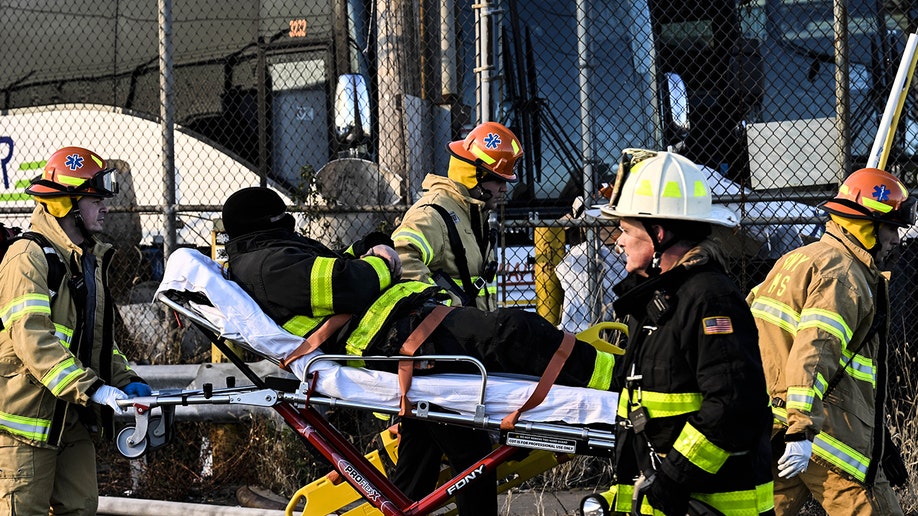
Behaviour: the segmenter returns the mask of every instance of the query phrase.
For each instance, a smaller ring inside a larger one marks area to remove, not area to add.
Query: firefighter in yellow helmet
[[[610,203],[587,214],[616,221],[622,232],[617,243],[626,256],[627,277],[613,288],[618,296],[614,312],[629,324],[629,339],[624,356],[617,360],[612,386],[621,393],[616,422],[616,450],[613,485],[608,492],[583,499],[582,510],[585,516],[605,515],[610,513],[683,515],[688,514],[768,514],[772,508],[769,436],[770,422],[762,364],[756,343],[755,323],[739,289],[726,274],[721,244],[709,238],[712,224],[734,228],[739,221],[733,212],[713,204],[703,173],[697,165],[679,154],[626,148]]]
[[[113,171],[98,154],[80,147],[64,147],[50,156],[42,174],[25,189],[38,201],[31,218],[31,230],[10,245],[0,266],[0,431],[0,514],[96,514],[98,498],[95,454],[92,433],[111,438],[113,431],[113,414],[123,412],[118,401],[129,397],[150,395],[150,388],[133,370],[113,340],[114,305],[106,282],[113,251],[112,246],[93,237],[103,229],[107,210],[104,201],[115,193],[109,178]]]
[[[464,139],[451,142],[447,147],[450,156],[447,177],[429,173],[422,183],[423,195],[406,213],[391,237],[402,263],[402,278],[435,283],[450,293],[454,303],[491,311],[497,308],[494,282],[497,266],[494,252],[497,230],[489,225],[489,214],[504,197],[508,183],[516,181],[515,167],[523,151],[518,139],[507,127],[495,122],[485,122],[472,129]],[[444,451],[454,470],[461,471],[488,453],[492,447],[487,432],[452,426],[439,425],[409,419],[402,421],[399,458],[392,480],[410,497],[419,498],[435,488]],[[456,496],[460,514],[497,515],[496,478],[492,475]]]
[[[890,483],[905,483],[905,474],[897,453],[885,453],[892,444],[886,435],[884,410],[887,382],[887,341],[889,310],[887,278],[883,271],[886,258],[899,244],[898,230],[915,223],[915,201],[901,181],[883,170],[868,168],[856,171],[844,181],[835,197],[820,206],[831,215],[821,240],[790,252],[778,260],[764,281],[747,296],[759,331],[759,341],[774,418],[775,502],[777,515],[795,515],[811,494],[829,514],[867,514],[892,515],[903,514]]]

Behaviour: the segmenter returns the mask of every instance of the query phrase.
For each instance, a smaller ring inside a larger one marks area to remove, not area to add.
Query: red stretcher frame
[[[442,484],[419,501],[411,500],[402,492],[317,411],[314,405],[341,406],[396,414],[397,410],[390,407],[366,406],[323,397],[301,382],[295,394],[285,388],[276,392],[269,386],[269,382],[255,374],[231,346],[232,341],[224,337],[201,315],[184,304],[196,294],[170,293],[158,299],[173,310],[180,324],[182,315],[200,329],[255,386],[236,390],[229,388],[213,392],[212,387],[199,391],[186,391],[124,401],[125,406],[133,406],[138,421],[155,406],[234,403],[272,406],[297,435],[329,461],[334,469],[368,502],[386,516],[408,516],[428,514],[438,509],[459,492],[484,477],[484,473],[495,472],[499,465],[537,449],[567,453],[572,450],[551,449],[552,443],[564,438],[575,446],[574,454],[609,456],[614,450],[614,435],[611,428],[593,428],[519,420],[514,430],[529,436],[530,446],[522,447],[503,444],[468,468]],[[478,428],[500,430],[500,421],[477,417],[473,420],[450,413],[441,413],[426,408],[412,411],[409,417]],[[199,294],[195,302],[207,302]],[[386,357],[400,361],[406,357]],[[284,380],[287,385],[298,382]]]

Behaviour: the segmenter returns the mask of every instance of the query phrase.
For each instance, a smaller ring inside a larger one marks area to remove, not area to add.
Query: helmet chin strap
[[[645,270],[650,277],[658,276],[662,271],[661,266],[660,268],[663,253],[673,245],[676,243],[677,239],[673,238],[664,243],[660,242],[656,237],[656,233],[653,229],[653,225],[648,220],[641,220],[642,224],[651,240],[654,248],[654,253],[650,264]]]
[[[493,194],[488,190],[482,187],[481,183],[479,182],[474,189],[473,197],[484,202],[486,202],[493,198]]]
[[[80,233],[84,238],[83,244],[91,245],[94,240],[92,235],[86,227],[80,210],[77,201],[77,197],[71,197],[72,210],[71,211],[74,217],[75,224]]]

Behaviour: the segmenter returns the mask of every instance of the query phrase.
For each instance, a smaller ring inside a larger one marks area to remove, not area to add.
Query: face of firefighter
[[[647,276],[646,270],[651,264],[654,252],[653,242],[645,229],[643,224],[636,219],[624,218],[618,223],[621,233],[617,241],[617,246],[626,256],[625,270],[629,273],[635,273]],[[655,230],[659,226],[653,226]]]
[[[505,181],[495,180],[485,180],[478,184],[478,187],[481,191],[481,195],[480,200],[484,201],[486,209],[490,210],[494,210],[503,200],[507,191],[507,184]]]
[[[104,219],[108,212],[107,204],[107,200],[103,198],[85,196],[78,200],[78,205],[83,222],[86,230],[92,234],[101,233],[104,228]]]
[[[877,231],[877,244],[875,254],[875,258],[879,268],[888,270],[886,266],[890,264],[892,260],[896,255],[900,244],[899,227],[889,224],[879,224]]]

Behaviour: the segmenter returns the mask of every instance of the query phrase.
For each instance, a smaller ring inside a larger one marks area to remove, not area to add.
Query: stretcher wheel
[[[148,445],[146,437],[137,443],[130,443],[129,441],[135,430],[135,426],[127,426],[118,433],[116,440],[116,445],[119,452],[125,457],[131,459],[138,458],[144,454]]]

